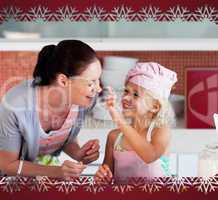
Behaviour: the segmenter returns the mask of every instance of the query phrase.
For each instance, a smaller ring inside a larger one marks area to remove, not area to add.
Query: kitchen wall
[[[178,74],[178,82],[173,92],[179,94],[185,94],[185,69],[189,67],[193,67],[197,68],[202,67],[218,67],[218,51],[98,51],[99,58],[109,55],[123,56],[139,58],[140,61],[152,61],[161,63],[163,65],[175,70]],[[37,59],[37,52],[31,51],[0,51],[0,84],[1,88],[0,93],[0,99],[6,90],[14,85],[18,82],[24,79],[30,78],[35,64]]]
[[[64,38],[68,37],[70,38],[75,37],[82,38],[80,37],[97,38],[106,38],[104,37],[113,38],[179,38],[217,38],[218,34],[218,26],[210,20],[206,19],[202,19],[200,22],[196,21],[191,21],[187,22],[180,19],[176,19],[172,22],[166,21],[159,22],[151,18],[149,20],[141,22],[137,21],[128,21],[124,19],[119,19],[121,20],[115,22],[111,21],[106,22],[95,20],[90,21],[86,22],[82,21],[75,22],[67,20],[51,23],[53,22],[46,22],[40,19],[29,22],[27,21],[23,22],[15,20],[10,19],[2,24],[0,27],[0,37],[16,37],[16,33],[12,36],[11,34],[15,32],[24,33],[24,34],[31,33],[37,33],[39,37],[44,38]]]

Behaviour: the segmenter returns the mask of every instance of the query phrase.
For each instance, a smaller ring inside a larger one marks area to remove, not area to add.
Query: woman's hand
[[[88,164],[98,159],[99,157],[99,148],[100,150],[99,140],[95,139],[96,140],[90,140],[82,146],[79,153],[80,155],[80,162],[81,160],[84,164]]]
[[[100,166],[94,177],[94,181],[98,184],[109,184],[112,180],[113,175],[108,165],[104,164]]]
[[[86,167],[82,162],[77,163],[67,160],[65,161],[64,162],[61,166],[60,166],[58,174],[58,177],[68,179],[74,177],[75,177],[75,178],[80,176],[82,172]]]

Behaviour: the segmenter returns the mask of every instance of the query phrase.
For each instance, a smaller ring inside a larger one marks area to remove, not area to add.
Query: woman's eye
[[[88,85],[89,87],[93,87],[95,85],[95,81],[92,81],[88,83]]]
[[[126,89],[124,89],[124,94],[127,94],[128,92],[128,90]]]

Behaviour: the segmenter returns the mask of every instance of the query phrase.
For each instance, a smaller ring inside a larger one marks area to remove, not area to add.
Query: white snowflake
[[[65,192],[67,194],[70,192],[74,191],[75,192],[78,188],[78,187],[75,183],[74,181],[68,181],[64,180],[60,181],[58,180],[56,181],[55,181],[54,185],[56,189],[60,192]]]
[[[213,21],[217,20],[218,16],[218,9],[217,11],[214,7],[210,7],[206,6],[204,7],[200,7],[196,9],[195,13],[196,19],[201,20],[206,19],[210,19],[208,20]]]
[[[46,176],[39,176],[35,178],[29,178],[27,184],[30,190],[33,191],[46,192],[52,187],[54,183],[53,183],[52,179],[51,179]]]
[[[160,9],[156,7],[148,6],[150,7],[145,7],[141,8],[137,14],[136,15],[140,22],[141,21],[145,21],[149,19],[154,19],[156,21],[160,20],[158,19],[161,18],[162,14]]]
[[[136,15],[135,11],[130,7],[122,5],[121,7],[114,7],[111,11],[109,15],[110,19],[112,20],[110,21],[119,21],[120,19],[124,19],[128,21],[133,21],[131,20],[135,19]]]
[[[0,186],[6,183],[5,182],[6,177],[2,176],[0,176]]]
[[[164,186],[164,183],[163,178],[155,178],[155,179],[148,181],[144,181],[144,184],[143,182],[142,186],[139,187],[142,191],[151,193],[154,192],[160,191]]]
[[[0,189],[1,187],[2,191],[9,192],[17,192],[21,191],[21,189],[25,186],[26,178],[24,177],[2,177],[0,180]]]
[[[61,21],[68,19],[72,21],[76,21],[78,20],[80,15],[81,15],[79,11],[74,7],[64,6],[65,7],[58,8],[56,12],[55,11],[55,16]]]
[[[12,18],[18,21],[19,19],[20,21],[20,16],[21,16],[23,12],[20,8],[12,6],[8,7],[3,8],[1,12],[5,19],[6,20],[10,19],[11,18]]]
[[[85,191],[90,192],[95,194],[99,192],[103,192],[106,188],[107,185],[101,184],[97,184],[93,181],[91,182],[87,185],[86,185],[83,187]]]
[[[35,20],[40,18],[44,20],[45,21],[52,21],[54,16],[52,12],[51,11],[48,7],[40,6],[36,7],[34,7],[30,8],[30,9],[27,13],[26,12],[23,16],[24,19],[29,20]]]
[[[204,178],[200,177],[198,178],[193,182],[193,186],[196,188],[197,188],[198,191],[203,192],[206,194],[209,192],[215,191],[218,187],[218,177],[216,176],[212,177]]]
[[[78,180],[77,179],[77,184],[85,186],[83,185],[89,185],[93,183],[93,177],[91,176],[80,176]]]
[[[90,21],[96,19],[100,21],[102,21],[106,19],[107,15],[107,13],[105,9],[101,7],[94,6],[92,7],[85,8],[87,9],[84,11],[85,12],[81,14],[81,19],[86,21]]]
[[[114,192],[118,192],[124,194],[126,192],[130,192],[134,190],[132,189],[136,188],[132,185],[127,184],[125,185],[116,185],[112,186],[112,188]]]
[[[172,7],[167,10],[164,14],[163,20],[164,18],[167,22],[168,20],[171,21],[175,21],[176,19],[180,19],[184,21],[190,17],[191,13],[187,8],[180,6],[175,6],[177,7]]]
[[[7,17],[7,13],[4,12],[4,9],[1,9],[0,12],[0,24],[3,23],[3,22],[8,20]]]
[[[187,191],[187,189],[189,189],[192,185],[192,179],[193,179],[195,178],[185,177],[168,177],[170,178],[166,178],[165,185],[170,191],[176,192],[178,193]]]

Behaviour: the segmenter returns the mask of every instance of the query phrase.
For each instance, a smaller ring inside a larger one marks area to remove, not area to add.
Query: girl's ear
[[[56,84],[62,87],[66,87],[69,83],[68,84],[69,80],[66,75],[62,74],[58,74],[56,80]]]
[[[159,112],[161,108],[161,105],[159,101],[158,100],[154,100],[153,103],[153,107],[151,111],[151,112],[155,114]]]

